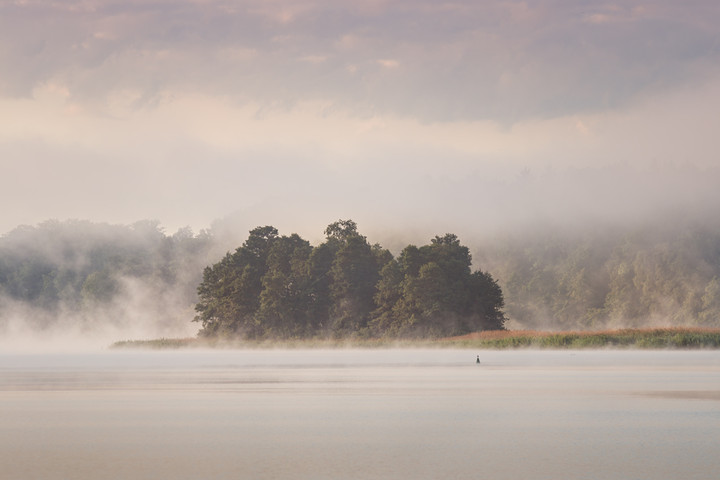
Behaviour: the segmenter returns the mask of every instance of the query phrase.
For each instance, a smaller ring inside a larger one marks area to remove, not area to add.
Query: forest
[[[547,330],[595,330],[611,328],[670,327],[720,327],[720,226],[715,219],[697,219],[669,216],[663,220],[628,226],[599,225],[580,230],[547,229],[534,231],[531,236],[516,235],[499,238],[487,243],[477,255],[498,280],[507,298],[506,308],[513,325],[528,329]]]
[[[195,320],[202,323],[201,336],[284,339],[327,337],[337,338],[358,337],[438,337],[459,335],[477,331],[503,329],[504,320],[502,291],[490,274],[478,270],[471,272],[471,255],[454,234],[437,235],[428,246],[406,246],[397,258],[377,244],[372,245],[357,230],[357,225],[351,220],[340,220],[329,225],[325,231],[326,241],[315,247],[296,234],[281,237],[273,226],[254,228],[242,246],[205,271],[198,291],[200,299],[196,307],[198,314]]]
[[[188,228],[179,229],[174,235],[166,235],[157,221],[142,221],[129,225],[113,225],[74,220],[62,222],[51,220],[36,226],[20,226],[0,238],[0,332],[13,328],[54,331],[73,328],[81,332],[89,332],[111,326],[126,329],[131,326],[140,331],[160,334],[177,332],[178,323],[190,321],[197,288],[202,276],[202,269],[210,260],[216,240],[206,231],[196,235]]]
[[[142,221],[126,226],[74,220],[64,221],[50,220],[35,226],[22,226],[0,236],[0,335],[19,323],[38,331],[58,331],[80,323],[83,331],[109,324],[124,328],[130,325],[152,326],[144,330],[159,335],[183,335],[201,328],[204,335],[235,333],[252,336],[363,335],[410,336],[491,327],[480,320],[482,307],[466,293],[482,285],[501,288],[494,294],[505,301],[503,308],[481,314],[499,324],[499,312],[504,311],[506,328],[542,330],[594,330],[656,326],[720,327],[720,225],[714,219],[694,220],[673,218],[628,226],[605,225],[573,230],[550,226],[501,235],[463,234],[467,248],[453,235],[440,235],[421,247],[410,246],[391,252],[367,241],[350,221],[339,221],[315,247],[297,235],[280,236],[273,227],[253,229],[243,244],[242,234],[227,236],[218,227],[194,233],[188,227],[167,235],[157,221]],[[228,301],[233,288],[238,295],[246,295],[247,302]],[[449,272],[455,272],[457,285],[447,280]],[[396,231],[381,240],[398,238]]]

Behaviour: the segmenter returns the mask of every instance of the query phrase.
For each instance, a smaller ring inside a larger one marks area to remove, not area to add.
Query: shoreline
[[[330,339],[321,338],[313,339],[246,340],[238,339],[170,338],[119,341],[110,345],[110,349],[153,349],[157,350],[178,349],[271,349],[279,348],[300,349],[364,348],[368,349],[409,348],[513,349],[600,349],[604,348],[629,349],[720,349],[720,328],[676,327],[666,328],[624,329],[596,331],[560,331],[554,332],[523,330],[504,330],[476,332],[456,337],[433,339],[362,339],[352,338]]]

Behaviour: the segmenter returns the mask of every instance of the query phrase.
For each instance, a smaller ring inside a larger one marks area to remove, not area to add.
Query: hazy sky
[[[332,0],[0,0],[0,232],[52,218],[126,223],[156,218],[171,232],[187,224],[197,230],[228,214],[250,225],[273,223],[283,233],[320,234],[325,225],[339,218],[356,219],[362,231],[431,227],[440,233],[468,225],[489,229],[531,221],[621,218],[634,219],[679,207],[695,209],[720,202],[720,4],[714,0],[615,2],[568,0],[510,1],[366,0],[355,2]]]

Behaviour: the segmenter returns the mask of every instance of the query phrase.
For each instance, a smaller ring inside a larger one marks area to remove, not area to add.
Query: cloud
[[[1,231],[51,218],[86,218],[127,223],[143,218],[157,218],[174,228],[189,224],[198,229],[233,210],[293,222],[313,218],[312,233],[334,218],[379,219],[393,225],[399,216],[413,222],[441,223],[479,217],[518,222],[534,211],[564,213],[600,211],[582,193],[594,190],[608,215],[624,209],[613,197],[610,179],[600,189],[589,185],[594,172],[605,171],[661,186],[642,199],[643,208],[663,204],[659,191],[672,185],[652,173],[661,164],[688,168],[675,202],[694,202],[692,176],[704,193],[718,163],[715,145],[720,98],[717,35],[720,7],[699,0],[686,5],[667,0],[638,7],[608,2],[549,0],[536,2],[414,1],[339,2],[327,0],[275,1],[178,0],[132,1],[87,0],[62,2],[3,2],[0,12],[0,201],[15,206],[4,215]],[[549,190],[519,182],[516,177],[526,169],[553,187]],[[631,193],[617,196],[630,203]],[[650,173],[632,176],[624,170]]]
[[[494,230],[546,218],[568,223],[589,218],[632,218],[677,207],[692,208],[717,204],[718,165],[714,148],[717,112],[720,107],[720,80],[671,95],[647,97],[622,110],[520,122],[510,127],[487,121],[425,122],[415,118],[382,114],[359,117],[333,103],[311,102],[271,106],[256,102],[237,103],[224,98],[180,91],[161,92],[154,106],[136,108],[140,92],[116,93],[103,112],[76,106],[63,86],[51,84],[36,89],[33,99],[1,100],[0,108],[15,120],[0,132],[0,158],[4,159],[0,181],[2,202],[14,205],[3,218],[5,232],[21,223],[36,223],[49,218],[82,218],[127,223],[143,218],[158,218],[172,230],[188,223],[198,230],[232,211],[243,211],[246,230],[258,224],[272,223],[284,230],[312,236],[331,220],[350,217],[364,225],[385,225],[393,228],[453,231],[471,224]],[[531,172],[534,183],[519,181],[521,171]]]
[[[307,62],[313,64],[321,64],[325,62],[328,58],[327,56],[317,55],[308,55],[303,57],[302,57],[298,60],[305,62]]]
[[[391,59],[380,59],[376,61],[378,62],[377,63],[384,67],[390,69],[397,68],[401,65],[400,64],[397,60]]]
[[[361,112],[371,110],[432,120],[479,120],[514,121],[596,111],[621,105],[649,88],[667,88],[687,81],[687,68],[717,64],[718,56],[715,28],[720,13],[713,3],[695,2],[692,9],[667,0],[643,9],[566,0],[525,3],[491,2],[374,2],[367,7],[326,1],[227,2],[223,0],[194,1],[124,2],[94,1],[4,3],[0,8],[0,41],[7,46],[0,55],[5,95],[29,95],[40,83],[63,83],[78,101],[102,102],[116,90],[139,90],[146,99],[163,90],[183,89],[270,103],[291,103],[309,99],[337,102]],[[388,67],[403,65],[403,74],[390,77],[371,67],[373,63]],[[318,68],[301,69],[293,59],[304,59]]]

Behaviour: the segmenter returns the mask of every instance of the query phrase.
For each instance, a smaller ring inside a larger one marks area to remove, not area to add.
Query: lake
[[[0,462],[2,479],[441,479],[717,479],[720,462],[720,351],[481,351],[440,349],[350,350],[105,351],[71,354],[0,354]]]

